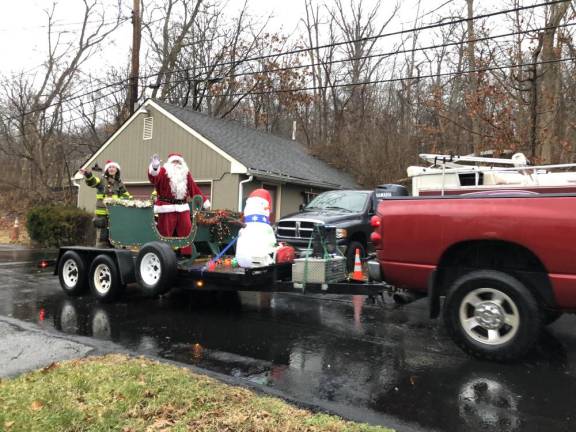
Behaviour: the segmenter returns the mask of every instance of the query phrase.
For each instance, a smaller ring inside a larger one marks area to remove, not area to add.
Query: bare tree
[[[0,152],[7,158],[19,160],[22,176],[9,179],[2,179],[0,182],[10,183],[10,187],[28,191],[41,199],[49,200],[52,192],[65,186],[70,170],[68,166],[70,152],[65,148],[66,144],[63,140],[64,127],[70,120],[72,109],[66,105],[66,100],[74,96],[74,88],[80,69],[99,48],[101,44],[121,23],[120,4],[113,12],[112,21],[108,20],[104,5],[98,0],[83,0],[83,14],[80,29],[71,40],[66,32],[53,29],[57,7],[55,2],[47,12],[47,54],[41,72],[35,75],[28,75],[23,72],[14,77],[5,79],[0,94],[0,99],[5,109],[4,116],[0,118],[0,132],[3,138],[0,142]]]

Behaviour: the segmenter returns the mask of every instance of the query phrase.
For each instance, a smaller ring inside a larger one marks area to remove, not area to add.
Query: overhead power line
[[[215,67],[232,65],[271,58],[277,58],[282,56],[301,53],[310,51],[370,40],[419,31],[451,25],[469,21],[469,18],[455,19],[457,20],[439,22],[419,27],[403,30],[362,38],[338,42],[311,47],[303,48],[277,53],[247,58],[237,61],[233,61],[221,62],[208,65],[199,66],[195,68],[188,68],[164,72],[163,74],[167,75],[189,71],[196,69],[211,69]],[[20,115],[25,116],[36,112],[43,111],[49,108],[96,93],[102,90],[126,84],[129,80],[129,77],[74,96],[62,99],[57,102],[31,110]],[[564,3],[571,0],[554,0],[548,2],[522,6],[481,15],[477,15],[471,19],[476,20],[550,5],[560,3]],[[161,75],[161,72],[139,77],[145,79]],[[420,51],[426,48],[415,48],[410,50],[404,50],[396,53]],[[497,36],[477,39],[480,40],[486,40],[503,36]],[[443,44],[447,46],[455,45],[461,42],[455,43]],[[243,74],[253,74],[258,72],[247,72]],[[290,68],[303,67],[305,66],[294,66]],[[404,78],[399,78],[395,81],[400,81]],[[519,32],[509,34],[521,34]],[[526,33],[532,32],[527,29]],[[337,62],[342,60],[334,60]],[[562,25],[567,26],[572,24]]]
[[[63,125],[73,123],[86,118],[89,115],[83,115],[70,119],[64,120],[60,123]],[[91,115],[110,110],[111,109],[118,105],[114,104],[96,110],[90,113]],[[21,138],[31,134],[28,133],[19,134],[13,135],[9,135],[6,133],[0,133],[0,136],[8,136],[13,139]],[[70,112],[74,110],[66,110],[68,111],[63,111],[63,113]]]
[[[466,40],[406,49],[377,53],[351,58],[337,59],[299,65],[295,65],[276,68],[270,68],[253,71],[240,72],[235,74],[229,74],[222,77],[214,77],[207,79],[184,79],[174,80],[161,84],[173,84],[194,81],[221,81],[225,79],[241,77],[241,76],[258,75],[276,72],[281,72],[298,69],[303,69],[311,67],[350,62],[355,61],[376,58],[392,56],[409,53],[466,44],[472,42],[480,42],[512,36],[525,34],[557,28],[563,28],[576,26],[576,22],[563,24],[553,27],[543,27],[529,30],[525,30],[477,38],[472,40]]]
[[[36,29],[50,28],[71,27],[77,27],[84,24],[97,24],[106,26],[116,24],[122,24],[131,18],[129,17],[121,17],[118,19],[104,21],[92,20],[94,21],[72,22],[65,22],[61,23],[55,22],[49,25],[28,26],[11,28],[0,28],[0,32],[5,32],[24,31]]]
[[[239,97],[243,98],[249,96],[266,95],[282,93],[291,93],[316,90],[351,87],[407,81],[421,80],[423,79],[467,75],[465,74],[485,72],[497,70],[506,70],[539,65],[576,61],[576,57],[560,59],[509,65],[480,68],[472,70],[456,72],[448,72],[436,74],[421,75],[414,77],[402,77],[386,79],[365,81],[354,83],[346,83],[322,86],[313,86],[297,88],[283,89],[278,89],[263,91],[252,91],[222,95],[210,95],[210,97]],[[87,116],[81,116],[76,118],[62,121],[62,124],[68,124],[85,118]],[[115,104],[96,110],[90,114],[93,114],[105,111],[116,106]],[[28,134],[18,134],[10,137],[15,138],[23,137]],[[96,100],[101,99],[115,93],[99,96]],[[60,112],[61,114],[73,111],[75,109],[71,109]],[[6,136],[6,133],[0,135]]]
[[[572,0],[553,0],[547,2],[530,5],[522,6],[475,16],[472,18],[461,18],[449,21],[440,21],[435,23],[403,30],[395,31],[372,36],[320,45],[313,47],[309,47],[296,49],[273,54],[264,55],[243,59],[236,61],[230,61],[201,66],[194,68],[187,68],[164,72],[159,72],[152,74],[139,77],[145,79],[157,76],[163,74],[167,75],[194,70],[211,68],[219,66],[226,66],[278,57],[309,52],[315,50],[329,48],[388,37],[417,32],[466,22],[472,20],[477,20],[521,11],[561,3],[565,3]]]
[[[352,87],[406,81],[413,81],[431,78],[436,78],[465,75],[473,73],[478,73],[499,70],[505,70],[548,64],[576,61],[576,57],[518,64],[488,67],[464,71],[439,73],[435,74],[422,75],[411,77],[402,77],[376,80],[372,80],[354,83],[345,83],[322,86],[318,86],[260,91],[255,92],[251,91],[243,93],[237,93],[218,95],[210,95],[210,97],[227,97],[274,94],[281,93],[287,93],[335,88]]]

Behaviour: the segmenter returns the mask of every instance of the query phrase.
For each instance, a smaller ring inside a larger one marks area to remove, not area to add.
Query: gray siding
[[[212,194],[212,209],[224,209],[237,210],[238,204],[238,190],[239,174],[225,174],[219,181],[214,180]]]
[[[276,220],[285,216],[291,213],[298,212],[300,204],[304,203],[302,192],[307,191],[313,191],[317,193],[323,192],[325,190],[307,187],[303,185],[289,184],[277,184],[279,197],[274,205],[278,207],[278,200],[280,203],[280,209],[275,208]],[[263,187],[264,184],[269,185],[273,184],[272,182],[267,180],[263,181],[259,179],[254,179],[252,182],[244,184],[243,190],[244,199],[255,189]],[[244,176],[243,179],[248,178]]]
[[[281,217],[291,213],[298,212],[299,210],[299,206],[304,203],[303,192],[311,192],[319,194],[327,190],[324,189],[312,188],[301,185],[289,184],[283,186],[282,194]]]
[[[299,205],[304,203],[301,193],[304,189],[304,187],[296,185],[284,185],[282,191],[281,217],[284,217],[285,215],[299,211]]]

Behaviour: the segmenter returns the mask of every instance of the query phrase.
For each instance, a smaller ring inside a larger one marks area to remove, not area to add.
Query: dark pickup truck
[[[284,217],[278,221],[276,234],[278,242],[288,243],[301,252],[307,248],[316,226],[321,226],[335,233],[336,241],[338,247],[346,257],[348,269],[353,268],[355,250],[359,249],[362,257],[366,256],[367,252],[371,252],[373,248],[369,240],[372,229],[370,222],[370,218],[375,215],[378,203],[381,199],[394,196],[404,196],[408,195],[407,189],[403,186],[391,184],[377,186],[374,190],[336,190],[324,192],[316,197],[299,212]]]

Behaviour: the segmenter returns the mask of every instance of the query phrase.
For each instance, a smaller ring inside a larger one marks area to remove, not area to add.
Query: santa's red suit
[[[154,185],[157,192],[157,197],[153,211],[158,214],[158,230],[161,235],[168,237],[185,237],[189,235],[192,228],[191,224],[190,209],[188,202],[193,196],[198,195],[202,196],[206,207],[209,203],[193,179],[184,160],[180,154],[172,153],[162,167],[153,161],[149,166],[148,175],[150,182]],[[190,246],[181,249],[182,255],[190,255],[192,251]]]

